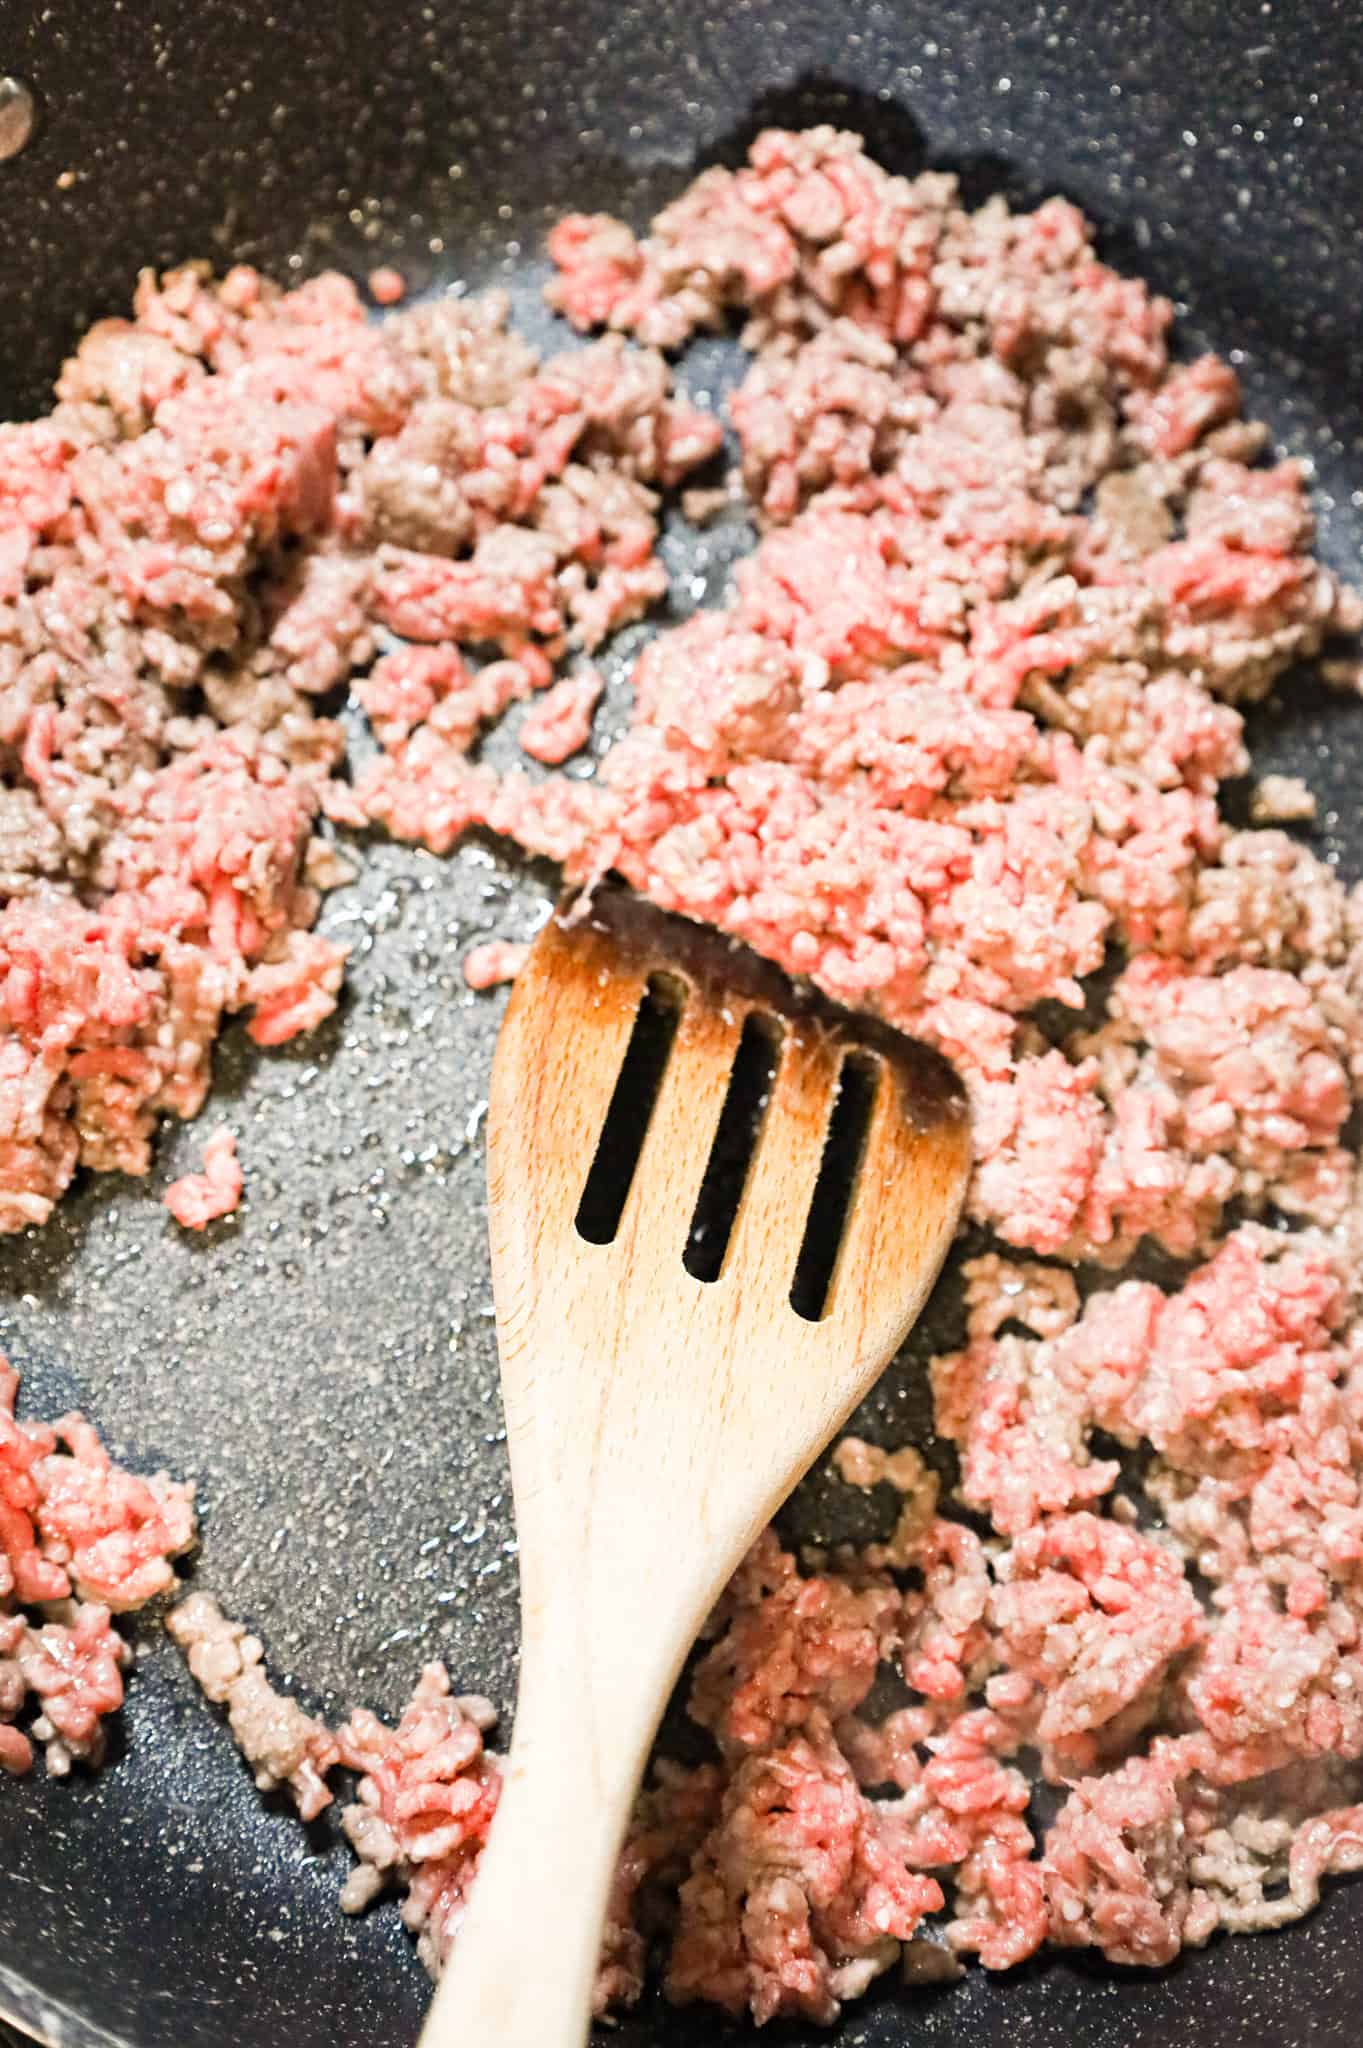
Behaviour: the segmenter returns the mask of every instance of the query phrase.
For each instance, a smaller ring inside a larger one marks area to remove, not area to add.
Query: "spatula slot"
[[[681,977],[658,971],[648,978],[575,1217],[576,1232],[590,1244],[607,1244],[615,1238],[688,991]]]
[[[822,1319],[858,1176],[881,1075],[882,1061],[873,1053],[857,1050],[846,1053],[840,1069],[819,1169],[789,1297],[792,1308],[805,1320],[816,1322]]]
[[[730,1071],[727,1090],[695,1208],[683,1258],[686,1272],[707,1283],[719,1277],[769,1101],[784,1031],[778,1019],[755,1009],[746,1017]]]

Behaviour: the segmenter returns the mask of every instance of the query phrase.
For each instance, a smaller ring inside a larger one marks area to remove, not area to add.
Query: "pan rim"
[[[62,2001],[48,1997],[29,1981],[0,1962],[0,2023],[12,2028],[42,2048],[137,2048],[127,2036],[111,2032],[88,2019]]]

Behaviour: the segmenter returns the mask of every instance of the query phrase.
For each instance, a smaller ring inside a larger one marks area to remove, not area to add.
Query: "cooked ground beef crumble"
[[[823,129],[760,136],[744,169],[707,171],[640,237],[606,216],[569,216],[551,235],[552,303],[593,341],[540,363],[495,295],[414,305],[375,325],[341,277],[280,292],[247,269],[143,277],[131,321],[100,322],[64,370],[49,419],[0,431],[0,1015],[0,1228],[43,1221],[78,1165],[145,1173],[157,1116],[198,1112],[221,1020],[244,1009],[264,1046],[314,1027],[337,1000],[345,952],[312,930],[321,893],[345,877],[330,832],[373,823],[443,853],[472,825],[503,834],[588,886],[608,871],[942,1048],[970,1087],[977,1159],[971,1211],[999,1243],[966,1266],[967,1341],[931,1366],[938,1435],[960,1454],[952,1495],[916,1451],[844,1441],[837,1471],[898,1499],[888,1540],[796,1559],[769,1532],[739,1571],[711,1623],[688,1698],[713,1760],[655,1763],[616,1875],[597,1991],[601,2010],[636,1998],[655,1941],[672,1999],[827,2021],[891,1966],[913,1984],[1017,1964],[1048,1941],[1154,1967],[1215,1934],[1278,1925],[1313,1906],[1325,1875],[1363,1866],[1363,1400],[1355,1163],[1342,1138],[1363,1078],[1363,897],[1275,824],[1311,816],[1310,791],[1267,776],[1240,831],[1218,811],[1218,785],[1248,769],[1241,714],[1292,664],[1363,625],[1363,606],[1311,557],[1312,515],[1298,467],[1269,461],[1228,364],[1168,359],[1169,306],[1100,263],[1072,205],[964,210],[950,177],[891,177],[851,137]],[[491,1708],[430,1666],[396,1729],[361,1711],[334,1731],[270,1686],[259,1641],[195,1592],[168,1623],[265,1788],[285,1784],[308,1819],[355,1773],[347,1911],[394,1886],[432,1972],[448,1954],[498,1799]],[[86,1755],[122,1688],[108,1610],[162,1592],[194,1526],[183,1490],[114,1473],[83,1424],[16,1425],[0,1403],[0,1764],[29,1760],[14,1718],[32,1691],[55,1768]],[[553,767],[586,745],[602,683],[587,657],[666,592],[656,545],[663,492],[700,518],[745,497],[760,528],[727,601],[654,638],[636,663],[630,724],[590,778],[493,769],[476,754],[484,730],[522,703],[521,750]],[[682,489],[721,446],[719,421],[676,396],[663,351],[739,317],[752,364],[730,403],[739,476]],[[166,1200],[189,1228],[229,1211],[243,1183],[225,1130]],[[327,695],[347,684],[377,746],[350,782]],[[1190,1265],[1177,1291],[1115,1274],[1144,1238]],[[514,976],[523,949],[495,940],[464,963],[474,988]],[[1062,1801],[1044,1834],[1031,1817],[1038,1770]],[[868,1705],[888,1666],[906,1702],[886,1715]],[[402,280],[376,271],[371,296],[395,305]]]

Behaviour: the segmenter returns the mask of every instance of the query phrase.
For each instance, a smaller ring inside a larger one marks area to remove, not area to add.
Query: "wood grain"
[[[584,923],[549,922],[516,983],[497,1049],[487,1125],[494,1294],[519,1538],[523,1641],[519,1703],[503,1798],[465,1925],[423,2034],[423,2048],[576,2048],[584,2041],[607,1890],[649,1745],[688,1648],[739,1558],[894,1353],[929,1292],[958,1221],[970,1154],[960,1090],[935,1056],[818,1003],[716,939],[607,899]],[[682,974],[687,998],[618,1230],[611,1244],[586,1244],[573,1220],[647,977],[660,964]],[[783,1036],[761,1137],[719,1277],[707,1283],[686,1273],[681,1256],[744,1019],[754,1005],[778,1017]],[[788,1299],[842,1056],[864,1043],[883,1064],[853,1201],[822,1320],[801,1320]]]

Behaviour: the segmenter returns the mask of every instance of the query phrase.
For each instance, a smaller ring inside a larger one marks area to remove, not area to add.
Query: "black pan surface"
[[[641,221],[705,162],[734,159],[759,125],[830,119],[859,128],[893,168],[956,167],[972,195],[1068,193],[1102,224],[1104,252],[1181,302],[1184,344],[1228,351],[1283,448],[1315,464],[1325,556],[1358,574],[1363,543],[1363,389],[1356,332],[1363,291],[1363,40],[1355,0],[1181,0],[1091,8],[1048,0],[659,0],[333,0],[322,8],[227,0],[4,0],[0,63],[38,91],[37,138],[1,171],[0,408],[35,412],[81,324],[125,305],[138,266],[200,255],[257,260],[280,276],[398,260],[418,287],[503,281],[539,330],[542,233],[564,206],[605,206]],[[481,843],[444,860],[374,842],[358,885],[331,898],[324,924],[356,945],[342,1014],[305,1046],[262,1056],[237,1032],[220,1047],[218,1104],[239,1130],[250,1198],[239,1217],[189,1244],[157,1200],[198,1147],[194,1131],[169,1132],[148,1185],[89,1180],[43,1233],[0,1242],[0,1332],[40,1413],[80,1402],[121,1457],[199,1480],[205,1532],[197,1576],[265,1635],[276,1672],[318,1706],[399,1709],[421,1660],[434,1655],[509,1707],[514,1691],[515,1571],[484,1242],[480,1125],[499,1003],[465,994],[456,957],[480,933],[529,931],[548,881]],[[114,1761],[97,1779],[0,1784],[0,2012],[67,2048],[398,2048],[415,2037],[426,1986],[391,1905],[351,1924],[334,1909],[346,1857],[325,1822],[309,1830],[258,1797],[169,1645],[147,1626]],[[1147,2048],[1206,2035],[1231,2048],[1355,2042],[1363,2024],[1363,1886],[1339,1885],[1312,1920],[1281,1935],[1226,1943],[1154,1977],[1067,1960],[904,2003],[890,1985],[841,2027],[846,2048],[970,2040],[982,2048]],[[1260,764],[1306,774],[1324,799],[1313,839],[1350,874],[1363,873],[1363,713],[1306,676],[1253,719]],[[954,1327],[949,1277],[931,1319],[858,1418],[866,1433],[899,1440],[928,1426],[921,1357]],[[747,534],[668,538],[678,611],[716,595]],[[614,2034],[624,2048],[685,2048],[729,2030],[652,2000]],[[800,1536],[875,1513],[816,1475],[787,1513]],[[738,369],[731,346],[705,343],[687,358],[685,380],[717,393]],[[638,633],[616,648],[616,687]],[[775,2027],[786,2048],[815,2036]]]

